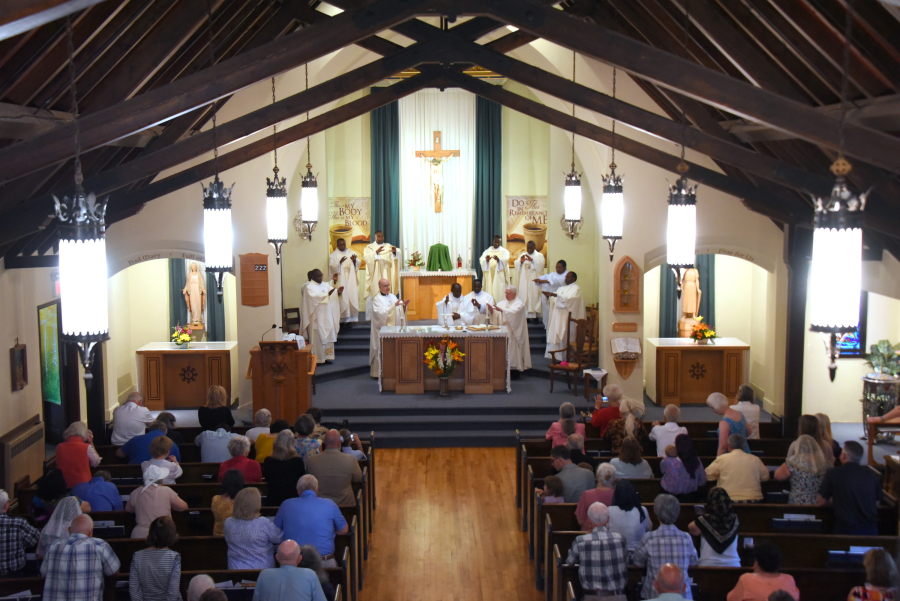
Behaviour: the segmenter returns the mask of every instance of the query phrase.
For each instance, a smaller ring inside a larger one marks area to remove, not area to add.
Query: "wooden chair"
[[[286,329],[289,333],[300,334],[300,325],[301,321],[300,316],[300,308],[284,308],[284,321]]]
[[[589,322],[586,318],[577,320],[570,317],[566,331],[566,339],[570,341],[564,349],[551,351],[550,377],[550,392],[553,393],[553,383],[556,372],[562,372],[566,374],[568,388],[571,389],[572,375],[575,381],[574,396],[578,395],[577,387],[579,375],[586,368],[590,367],[591,363],[585,352],[585,343],[588,336]],[[575,331],[574,340],[572,340],[571,331],[574,325]],[[559,359],[559,354],[563,354],[564,359]],[[561,365],[562,361],[566,361],[567,365]]]
[[[587,339],[584,344],[584,356],[592,365],[599,365],[599,304],[595,304],[586,308],[586,317],[588,324]]]

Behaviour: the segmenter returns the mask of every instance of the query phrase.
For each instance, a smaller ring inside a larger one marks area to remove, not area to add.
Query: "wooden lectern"
[[[250,350],[251,358],[248,378],[252,379],[253,403],[254,412],[264,408],[270,411],[274,420],[283,419],[292,424],[309,409],[312,403],[312,392],[316,363],[310,348],[298,349],[296,341],[261,341],[258,345]]]

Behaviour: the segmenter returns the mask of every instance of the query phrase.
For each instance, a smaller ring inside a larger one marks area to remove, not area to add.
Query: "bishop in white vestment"
[[[334,345],[339,327],[339,303],[338,296],[343,290],[333,288],[330,283],[323,282],[323,275],[320,270],[316,269],[311,272],[311,279],[303,289],[303,296],[301,310],[301,333],[310,344],[315,355],[318,363],[334,360]]]
[[[348,249],[343,238],[336,241],[337,248],[329,257],[329,271],[331,276],[338,275],[337,286],[344,289],[340,296],[340,323],[358,322],[359,304],[359,297],[357,273],[358,269],[358,258],[357,253]]]
[[[537,251],[534,241],[528,241],[526,252],[521,254],[515,262],[519,294],[526,307],[526,315],[529,320],[543,315],[541,285],[537,283],[544,273],[545,265],[545,259],[542,253]]]
[[[436,303],[438,318],[438,326],[450,325],[454,326],[461,325],[465,325],[473,323],[474,315],[475,311],[470,301],[467,301],[461,292],[461,286],[458,282],[451,285],[451,292],[442,299]]]
[[[371,301],[380,293],[378,282],[382,279],[387,279],[391,287],[391,292],[395,294],[399,292],[399,273],[397,253],[397,248],[385,242],[383,232],[375,231],[375,242],[367,246],[364,251],[364,259],[366,263],[366,313],[367,319],[371,319]]]
[[[476,278],[473,282],[473,291],[463,297],[472,305],[471,313],[472,320],[469,325],[484,325],[490,318],[489,307],[495,303],[494,298],[482,289],[482,281]]]
[[[379,332],[384,326],[405,325],[405,310],[410,301],[399,300],[396,295],[390,293],[390,284],[388,280],[382,278],[379,282],[379,294],[372,300],[371,307],[370,360],[370,375],[378,378],[380,369]]]
[[[510,256],[509,251],[501,246],[501,236],[494,236],[492,246],[485,250],[480,259],[481,268],[483,272],[484,286],[487,292],[495,298],[503,298],[505,294],[505,289],[508,283],[508,263]]]
[[[565,278],[568,273],[565,260],[559,260],[556,265],[554,272],[543,275],[535,282],[541,285],[542,308],[543,320],[546,329],[549,327],[550,317],[550,298],[543,293],[548,292],[555,293],[561,286],[565,284]]]
[[[520,372],[532,368],[530,345],[526,314],[526,305],[518,296],[515,286],[507,286],[504,300],[490,308],[495,325],[506,325],[509,332],[509,363],[510,369],[514,369]]]
[[[545,358],[552,358],[550,351],[564,349],[567,345],[566,334],[570,316],[574,319],[582,319],[586,317],[585,306],[582,289],[575,283],[578,275],[574,272],[568,272],[565,279],[565,285],[558,288],[556,292],[544,292],[550,301],[550,322],[547,329],[547,344]],[[574,329],[569,334],[574,337]]]

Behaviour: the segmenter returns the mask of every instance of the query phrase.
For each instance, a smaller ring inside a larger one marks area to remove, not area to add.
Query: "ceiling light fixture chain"
[[[624,230],[624,195],[623,178],[616,174],[615,152],[616,132],[615,134],[616,120],[612,119],[612,125],[610,174],[602,176],[603,186],[603,194],[600,209],[602,236],[607,242],[609,250],[609,259],[613,262],[616,243],[623,238]],[[617,69],[613,65],[612,82],[612,96],[615,101],[617,94]],[[615,23],[616,16],[614,12],[612,21]]]
[[[73,119],[75,152],[74,161],[75,180],[77,188],[81,188],[83,181],[83,176],[80,158],[81,149],[80,142],[80,128],[78,120],[79,113],[76,84],[76,75],[74,61],[73,26],[72,28],[71,15],[66,19],[67,49],[69,59],[68,64],[70,79],[70,87]]]
[[[215,66],[214,51],[214,37],[212,27],[213,16],[212,15],[212,0],[207,0],[208,14],[208,21],[209,57],[210,67]],[[214,156],[215,178],[218,181],[219,171],[218,158],[219,156],[216,125],[217,125],[217,111],[214,100],[212,107],[213,112],[212,117],[212,130],[214,141]]]
[[[273,145],[274,167],[274,171],[276,178],[279,171],[277,163],[277,123],[273,123]],[[273,76],[271,81],[272,85],[272,104],[275,105],[276,103],[276,98],[275,77]]]

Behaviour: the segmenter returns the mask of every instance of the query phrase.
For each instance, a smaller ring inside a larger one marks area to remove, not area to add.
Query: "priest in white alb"
[[[462,288],[458,282],[451,285],[451,292],[436,303],[438,318],[438,325],[442,326],[447,325],[456,326],[472,324],[474,320],[474,311],[471,302],[467,301],[461,292]]]
[[[379,293],[372,301],[371,306],[370,361],[370,375],[378,378],[380,369],[379,342],[379,333],[384,326],[403,326],[406,322],[405,310],[410,301],[398,299],[396,295],[390,293],[390,283],[386,278],[378,281]]]
[[[344,289],[334,289],[329,282],[324,282],[321,270],[315,269],[310,274],[311,280],[304,286],[301,310],[301,333],[312,347],[312,351],[316,355],[317,363],[323,363],[327,361],[334,361],[334,344],[336,340],[339,327],[339,295]]]
[[[484,289],[495,298],[503,298],[505,294],[505,289],[508,283],[508,263],[510,256],[509,251],[501,246],[502,237],[498,235],[493,238],[493,245],[483,252],[480,259],[481,268],[483,272]]]
[[[568,273],[566,262],[563,260],[556,262],[555,271],[544,275],[534,281],[536,283],[541,285],[542,309],[543,317],[543,321],[545,328],[549,327],[550,317],[550,298],[544,293],[549,292],[555,293],[561,286],[565,284],[565,278]]]
[[[532,368],[530,352],[530,345],[526,314],[526,304],[518,296],[516,287],[511,285],[506,288],[504,300],[489,308],[495,325],[506,325],[509,333],[509,365],[511,370],[523,371]]]
[[[341,238],[336,241],[336,249],[329,257],[329,271],[332,278],[338,275],[337,286],[344,289],[340,296],[340,323],[357,322],[359,310],[359,297],[357,273],[358,269],[358,258],[357,253],[347,248],[345,240]]]
[[[385,242],[383,231],[375,231],[375,242],[368,245],[364,250],[364,259],[366,263],[366,318],[371,320],[371,302],[380,292],[378,282],[382,279],[387,279],[390,284],[390,291],[395,294],[399,292],[399,270],[396,246]]]
[[[565,285],[558,288],[556,292],[543,292],[550,302],[550,320],[547,330],[546,339],[547,343],[545,357],[549,359],[553,357],[549,351],[561,350],[567,347],[566,334],[568,330],[569,318],[578,319],[585,319],[586,313],[583,292],[577,284],[577,273],[569,271],[565,277]],[[574,328],[569,334],[574,338]]]
[[[493,296],[482,289],[482,281],[476,278],[473,282],[473,291],[463,297],[472,305],[471,314],[472,320],[468,325],[484,325],[490,318],[489,307],[495,303]]]
[[[542,291],[541,286],[538,282],[544,273],[545,265],[545,259],[542,253],[537,251],[535,242],[530,240],[527,244],[526,252],[522,253],[515,262],[519,294],[526,307],[526,318],[531,319],[542,317]]]

